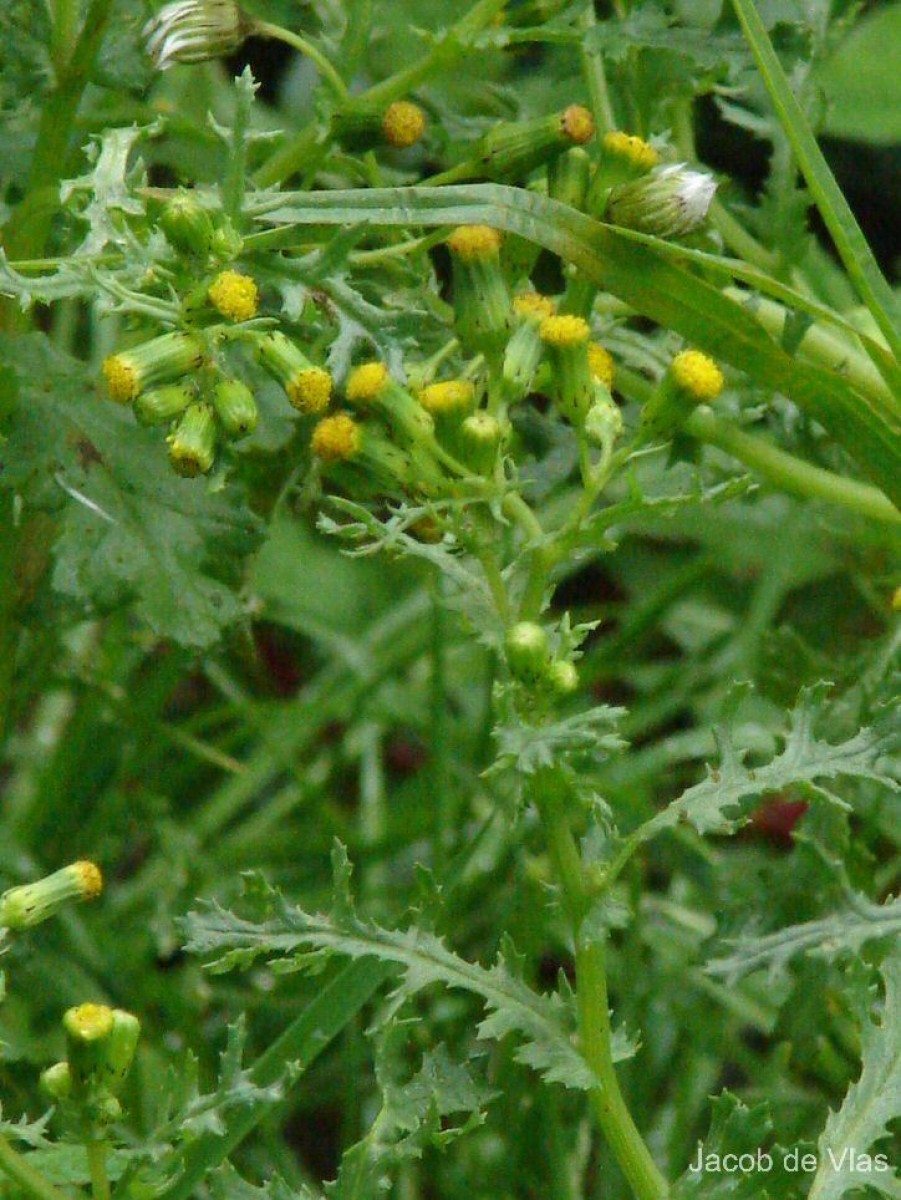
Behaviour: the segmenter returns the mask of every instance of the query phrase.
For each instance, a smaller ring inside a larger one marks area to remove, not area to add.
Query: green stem
[[[901,523],[901,514],[884,493],[872,486],[811,465],[759,438],[744,432],[715,416],[709,408],[702,406],[694,411],[685,423],[684,430],[699,440],[718,447],[752,468],[773,484],[792,494],[829,501],[869,518],[893,524]]]
[[[24,1192],[38,1200],[66,1200],[65,1196],[29,1165],[27,1158],[15,1150],[6,1138],[0,1135],[0,1169],[8,1175]]]
[[[105,1141],[87,1140],[86,1146],[93,1200],[109,1200],[110,1194],[110,1188],[106,1165],[109,1146]]]
[[[0,758],[5,744],[7,727],[11,710],[17,639],[17,626],[15,613],[17,592],[16,560],[19,537],[19,531],[15,523],[15,498],[12,492],[3,489],[0,493]]]
[[[323,78],[328,84],[339,102],[346,102],[350,96],[347,87],[333,65],[315,45],[301,36],[278,25],[263,21],[254,21],[253,32],[258,36],[280,41],[293,48],[313,62],[320,72]]]
[[[592,1111],[635,1197],[639,1200],[664,1200],[669,1190],[634,1122],[621,1092],[613,1061],[604,947],[601,942],[582,940],[580,929],[591,902],[580,855],[567,817],[565,785],[559,772],[550,767],[532,776],[532,795],[538,809],[554,869],[561,886],[563,903],[573,929],[581,1051],[599,1084],[590,1094]]]
[[[591,43],[591,35],[596,25],[596,18],[593,0],[589,0],[579,16],[578,24],[583,36],[580,51],[583,75],[587,85],[598,134],[616,130],[617,124],[609,93],[602,56],[599,48]]]

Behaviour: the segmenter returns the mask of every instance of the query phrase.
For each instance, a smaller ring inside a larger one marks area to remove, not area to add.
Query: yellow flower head
[[[613,131],[605,134],[603,140],[603,147],[605,151],[614,156],[626,160],[630,165],[643,170],[649,170],[659,163],[659,153],[648,143],[639,137],[627,134],[621,131]]]
[[[444,382],[434,383],[423,388],[418,394],[419,401],[426,410],[434,416],[441,414],[467,411],[474,404],[475,390],[474,384],[467,380],[450,380]]]
[[[421,139],[425,130],[426,122],[425,113],[418,105],[410,101],[400,100],[389,105],[382,117],[382,131],[386,141],[392,146],[402,149],[411,146]]]
[[[513,301],[513,307],[516,314],[527,318],[543,320],[554,315],[556,310],[555,301],[551,298],[536,292],[526,292],[516,296]]]
[[[582,318],[575,315],[566,314],[547,317],[540,326],[540,338],[547,345],[558,348],[574,347],[589,340],[590,330],[588,323]]]
[[[105,359],[102,366],[102,370],[111,399],[118,403],[125,404],[130,402],[139,394],[140,388],[139,374],[134,365],[120,354],[112,354]]]
[[[459,226],[447,239],[446,243],[453,254],[464,262],[477,261],[493,258],[498,254],[502,241],[502,234],[497,230],[486,225]]]
[[[92,900],[99,896],[103,888],[103,880],[100,868],[90,860],[81,860],[70,865],[68,869],[72,874],[77,884],[82,898],[86,900]]]
[[[252,319],[258,311],[259,297],[257,286],[252,278],[232,270],[225,270],[218,274],[208,289],[208,298],[217,311],[228,320],[240,322]]]
[[[285,390],[291,404],[297,411],[305,415],[314,415],[324,412],[329,405],[332,389],[332,377],[324,368],[310,367],[298,371],[285,385]]]
[[[109,1036],[114,1025],[113,1010],[105,1005],[93,1003],[85,1003],[65,1011],[63,1022],[66,1031],[75,1041],[90,1042],[101,1040]]]
[[[578,105],[571,105],[564,110],[562,117],[562,129],[565,136],[574,144],[583,144],[590,140],[596,130],[591,112],[585,107]]]
[[[588,356],[589,368],[593,377],[609,389],[612,385],[614,374],[614,363],[611,355],[600,343],[592,342],[588,348]]]
[[[375,401],[390,383],[390,377],[387,367],[382,362],[373,361],[361,365],[354,369],[349,376],[346,387],[346,396],[349,403],[364,406],[370,404]]]
[[[715,399],[723,389],[724,379],[722,373],[714,361],[700,351],[686,350],[676,356],[670,366],[671,376],[675,383],[695,400],[701,402]]]
[[[362,433],[360,425],[346,414],[341,413],[325,418],[317,424],[312,434],[311,447],[313,454],[327,463],[346,461],[352,459],[358,454],[362,444]]]

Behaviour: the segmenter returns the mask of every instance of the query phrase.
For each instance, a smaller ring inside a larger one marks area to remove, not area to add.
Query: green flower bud
[[[465,418],[461,425],[457,436],[460,459],[479,474],[488,475],[493,471],[497,460],[498,451],[504,435],[504,427],[494,416],[482,411],[478,411]]]
[[[422,404],[391,378],[386,366],[377,360],[357,366],[349,375],[345,391],[347,401],[355,410],[378,412],[394,430],[410,442],[431,441],[434,433],[434,420]]]
[[[120,403],[128,403],[134,400],[141,392],[158,384],[174,381],[197,369],[203,361],[203,347],[197,338],[180,332],[171,332],[106,358],[102,368],[111,399]]]
[[[409,455],[389,441],[381,430],[370,423],[359,422],[346,413],[339,413],[322,419],[314,428],[311,440],[311,451],[327,468],[351,466],[372,486],[392,491],[415,488],[418,482],[413,463]]]
[[[606,387],[595,381],[595,397],[587,413],[584,424],[584,433],[589,440],[600,446],[610,445],[623,431],[623,422],[621,412]]]
[[[570,660],[556,660],[550,664],[547,674],[547,681],[554,692],[561,697],[569,696],[579,688],[579,677],[577,669]]]
[[[472,353],[482,352],[489,356],[497,354],[506,342],[511,322],[511,306],[509,293],[500,264],[501,234],[488,226],[463,226],[455,230],[446,241],[453,260],[453,302],[456,331],[465,349]]]
[[[53,916],[70,900],[91,900],[100,894],[103,884],[101,872],[95,864],[89,861],[79,861],[61,869],[35,882],[9,889],[0,896],[0,928],[19,930],[30,928]]]
[[[709,175],[685,169],[684,165],[673,165],[658,169],[634,182],[618,185],[611,190],[606,209],[606,219],[611,223],[663,238],[680,237],[694,230],[704,221],[716,189],[716,183]]]
[[[584,144],[594,136],[594,123],[590,111],[579,105],[572,105],[556,114],[527,121],[501,123],[479,139],[466,161],[451,169],[454,178],[465,178],[479,175],[494,180],[519,178],[573,146]]]
[[[171,246],[179,251],[205,257],[210,253],[214,229],[212,220],[209,213],[190,192],[181,192],[168,201],[164,207],[159,219],[159,225]]]
[[[114,1094],[118,1092],[124,1083],[131,1067],[139,1040],[141,1027],[139,1021],[133,1014],[121,1009],[115,1009],[112,1014],[113,1018],[112,1028],[103,1045],[102,1078],[104,1085]]]
[[[574,147],[552,160],[547,169],[548,177],[548,197],[583,211],[588,191],[591,162],[585,150],[580,147]]]
[[[217,416],[227,436],[234,438],[240,438],[252,432],[256,427],[258,419],[258,409],[251,389],[241,381],[232,379],[218,381],[213,390],[212,402]]]
[[[243,240],[228,218],[222,218],[213,231],[210,250],[213,256],[221,262],[230,262],[239,256],[243,249]]]
[[[173,384],[141,393],[133,402],[133,410],[137,419],[141,424],[150,426],[167,423],[185,411],[195,395],[193,389],[185,384]]]
[[[63,1061],[46,1068],[41,1074],[39,1082],[42,1090],[54,1101],[64,1101],[70,1097],[72,1089],[72,1078],[68,1062]]]
[[[522,399],[531,389],[543,352],[540,330],[542,322],[555,314],[555,303],[550,298],[534,292],[528,292],[514,297],[513,308],[516,327],[505,348],[503,366],[504,396],[508,403]]]
[[[587,322],[581,317],[568,314],[548,318],[542,322],[539,332],[551,365],[551,390],[560,412],[575,426],[581,427],[595,398],[595,387],[588,356],[590,329]]]
[[[185,412],[172,434],[168,438],[170,462],[178,474],[188,478],[209,472],[215,460],[216,440],[216,422],[212,408],[204,403],[192,403]]]
[[[112,1031],[114,1022],[113,1010],[103,1004],[85,1003],[67,1010],[63,1017],[63,1026],[66,1038],[67,1058],[71,1075],[73,1095],[81,1097],[96,1089],[102,1078],[105,1055],[105,1043]]]
[[[330,374],[322,368],[314,365],[286,335],[278,331],[270,331],[260,336],[256,343],[259,360],[264,369],[283,386],[290,402],[295,409],[304,415],[319,415],[328,408],[332,390],[332,379]]]
[[[505,654],[509,669],[514,678],[529,687],[533,687],[546,678],[550,660],[549,642],[545,630],[535,622],[519,622],[508,630],[505,640]]]
[[[331,129],[336,139],[347,149],[362,150],[384,145],[399,149],[406,149],[418,142],[423,136],[426,126],[426,115],[419,105],[407,100],[400,100],[392,103],[385,109],[374,109],[365,105],[350,106],[334,115]]]

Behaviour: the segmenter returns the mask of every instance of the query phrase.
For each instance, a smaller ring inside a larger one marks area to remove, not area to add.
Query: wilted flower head
[[[233,0],[177,0],[165,6],[145,26],[143,31],[147,51],[158,70],[163,71],[178,63],[194,63],[228,55],[239,47],[251,31],[251,24]]]
[[[638,180],[616,186],[611,191],[605,216],[611,223],[661,237],[677,237],[688,233],[698,227],[705,218],[716,190],[716,182],[707,174],[687,169],[682,163],[660,168]]]

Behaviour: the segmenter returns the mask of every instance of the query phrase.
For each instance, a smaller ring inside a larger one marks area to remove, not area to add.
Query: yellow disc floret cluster
[[[382,131],[386,141],[392,146],[402,149],[410,147],[422,138],[426,124],[425,112],[414,102],[400,100],[389,105],[382,117]]]
[[[447,239],[447,244],[452,253],[465,262],[491,258],[498,254],[502,241],[502,235],[497,229],[483,225],[459,226]]]
[[[513,309],[516,314],[523,317],[543,320],[554,315],[556,310],[554,299],[536,292],[525,292],[516,296],[513,301]]]
[[[614,374],[614,361],[609,352],[599,342],[592,342],[588,348],[588,361],[590,371],[595,380],[603,384],[609,389],[612,385]]]
[[[621,131],[613,131],[605,134],[603,140],[603,149],[612,155],[624,159],[633,166],[648,171],[659,163],[659,154],[657,150],[641,138]]]
[[[103,887],[103,880],[101,870],[94,862],[87,860],[82,860],[71,864],[69,869],[77,879],[78,884],[82,898],[86,900],[92,900],[101,894]]]
[[[347,461],[355,457],[359,452],[362,442],[362,432],[359,424],[346,414],[338,414],[325,418],[316,425],[311,438],[311,447],[313,454],[327,463]]]
[[[708,401],[716,398],[724,387],[724,378],[719,368],[713,360],[699,351],[687,350],[677,355],[673,360],[670,367],[671,376],[677,386],[698,402]]]
[[[594,121],[591,112],[583,106],[574,104],[567,107],[562,114],[562,127],[564,135],[574,144],[584,144],[594,135],[595,129]]]
[[[588,323],[581,317],[569,314],[548,317],[542,322],[539,330],[541,339],[546,345],[562,348],[576,346],[589,340],[590,330]]]
[[[231,321],[240,322],[252,319],[258,311],[259,295],[255,281],[248,276],[232,270],[225,270],[218,274],[208,289],[208,297],[211,303],[223,317]]]
[[[359,366],[352,371],[348,379],[346,387],[346,396],[349,403],[357,405],[364,405],[369,404],[376,400],[389,384],[390,380],[388,369],[382,362],[373,361]]]
[[[292,406],[299,412],[305,415],[316,415],[325,411],[329,405],[332,389],[332,377],[324,368],[310,367],[298,371],[285,385],[285,391]]]
[[[140,392],[140,383],[138,373],[134,366],[121,355],[114,354],[107,357],[103,363],[102,370],[111,399],[122,404],[131,403]]]
[[[425,386],[418,394],[419,401],[426,410],[433,415],[466,411],[473,405],[475,396],[474,384],[467,380],[450,380]]]
[[[80,1041],[87,1042],[105,1039],[112,1030],[114,1022],[113,1011],[106,1005],[88,1002],[67,1010],[64,1019],[64,1024],[68,1032]]]

